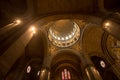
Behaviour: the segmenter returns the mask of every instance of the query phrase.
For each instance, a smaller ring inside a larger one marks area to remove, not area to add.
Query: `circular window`
[[[27,69],[27,73],[30,73],[31,69],[31,66],[28,66]]]
[[[104,67],[105,69],[106,65],[104,61],[100,61],[100,64],[103,69]]]
[[[49,29],[49,31],[48,36],[50,41],[55,45],[59,47],[68,47],[74,44],[75,44],[75,41],[76,43],[79,38],[80,34],[80,30],[78,25],[72,20],[57,20],[59,21],[55,21],[51,26]]]

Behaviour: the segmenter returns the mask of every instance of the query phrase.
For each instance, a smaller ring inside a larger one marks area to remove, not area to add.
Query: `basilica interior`
[[[120,80],[120,22],[120,0],[0,0],[0,80]]]

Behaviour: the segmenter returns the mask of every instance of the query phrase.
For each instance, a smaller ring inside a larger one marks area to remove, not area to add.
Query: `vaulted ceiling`
[[[111,10],[115,10],[120,8],[119,3],[120,5],[120,1],[118,0],[0,0],[0,16],[1,22],[0,27],[1,27],[14,20],[14,18],[18,17],[22,17],[24,18],[35,15],[40,16],[38,17],[45,16],[53,14],[57,14],[70,13],[83,13],[81,14],[85,13],[87,14],[91,13],[91,14],[97,11],[99,6],[97,5],[101,2],[103,2],[103,6],[104,5],[106,9]]]
[[[2,27],[11,22],[17,17],[24,18],[25,20],[29,20],[28,19],[32,21],[32,18],[30,17],[36,18],[40,18],[46,16],[57,14],[74,14],[74,13],[81,14],[88,14],[93,15],[98,12],[98,3],[103,1],[103,7],[104,5],[107,10],[117,10],[117,8],[119,8],[120,1],[118,0],[0,0],[0,19],[1,19],[0,23],[0,27]],[[83,43],[84,51],[90,53],[88,52],[94,51],[95,53],[95,47],[98,52],[102,51],[101,50],[100,44],[101,38],[100,40],[102,32],[101,28],[99,29],[96,25],[95,28],[93,25],[88,27],[90,28],[88,30],[87,28],[83,38],[84,39]],[[40,45],[44,46],[43,41],[44,40],[40,39],[44,37],[35,37],[30,41],[33,42],[34,42],[34,44],[30,43],[26,48],[29,52],[27,53],[30,57],[43,56],[44,51],[43,50],[44,48]],[[55,18],[56,16],[55,17],[51,17],[47,19],[46,18],[46,22],[48,19],[48,22]],[[97,30],[98,31],[100,32],[98,34]],[[30,47],[33,46],[34,46],[34,48]],[[77,19],[79,17],[78,15]],[[38,41],[39,44],[37,44]],[[42,52],[41,53],[41,54],[38,53]],[[96,34],[93,33],[95,33],[96,31]],[[70,15],[72,16],[74,15]],[[93,26],[94,28],[93,30]],[[41,33],[40,35],[42,35]],[[96,40],[95,38],[96,36]],[[37,42],[35,42],[36,40]],[[55,63],[57,63],[56,61]],[[43,22],[44,24],[44,21]],[[40,44],[41,43],[43,44]],[[32,54],[33,53],[35,54]]]

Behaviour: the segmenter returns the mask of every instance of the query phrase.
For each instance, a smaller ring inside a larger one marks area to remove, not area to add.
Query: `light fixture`
[[[20,19],[16,19],[15,22],[17,25],[21,23],[21,20]]]
[[[31,66],[28,66],[27,69],[27,73],[30,73],[31,69]]]
[[[36,28],[32,27],[31,30],[34,31],[35,29]]]
[[[31,30],[34,35],[36,32],[35,26],[31,26]]]
[[[110,24],[111,23],[107,22],[106,21],[105,26],[109,26]]]
[[[45,71],[46,70],[42,70],[43,74]]]
[[[110,22],[105,21],[107,22],[104,23],[104,27],[106,28],[110,26]]]

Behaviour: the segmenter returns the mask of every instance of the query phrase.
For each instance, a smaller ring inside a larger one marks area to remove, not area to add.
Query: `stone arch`
[[[66,50],[68,49],[64,50],[61,50],[56,52],[56,55],[53,56],[51,63],[51,68],[52,72],[51,70],[52,74],[55,74],[60,73],[61,70],[65,68],[72,70],[73,74],[75,71],[76,75],[80,75],[81,77],[82,73],[82,70],[79,68],[81,68],[80,63],[81,63],[80,58],[77,53],[78,52],[76,52],[72,50],[68,50],[70,49]]]
[[[48,22],[62,19],[73,19],[86,20],[86,22],[90,22],[96,24],[101,24],[102,22],[102,18],[95,16],[84,15],[76,14],[64,14],[60,15],[54,15],[53,17],[53,15],[42,17],[44,18],[37,18],[36,21],[35,19],[33,23],[37,26],[42,26],[48,23]]]
[[[60,61],[59,59],[63,60],[61,59],[64,57],[63,61],[64,60],[73,60],[73,59],[80,62],[80,54],[79,56],[80,53],[70,49],[63,49],[65,50],[60,50],[54,53],[55,55],[52,56],[51,66]],[[63,57],[62,58],[62,56],[63,56]]]
[[[115,60],[109,51],[108,47],[107,46],[107,40],[109,36],[110,36],[108,32],[105,31],[102,36],[101,41],[101,46],[103,53],[107,59],[110,63],[114,63],[115,61]]]

